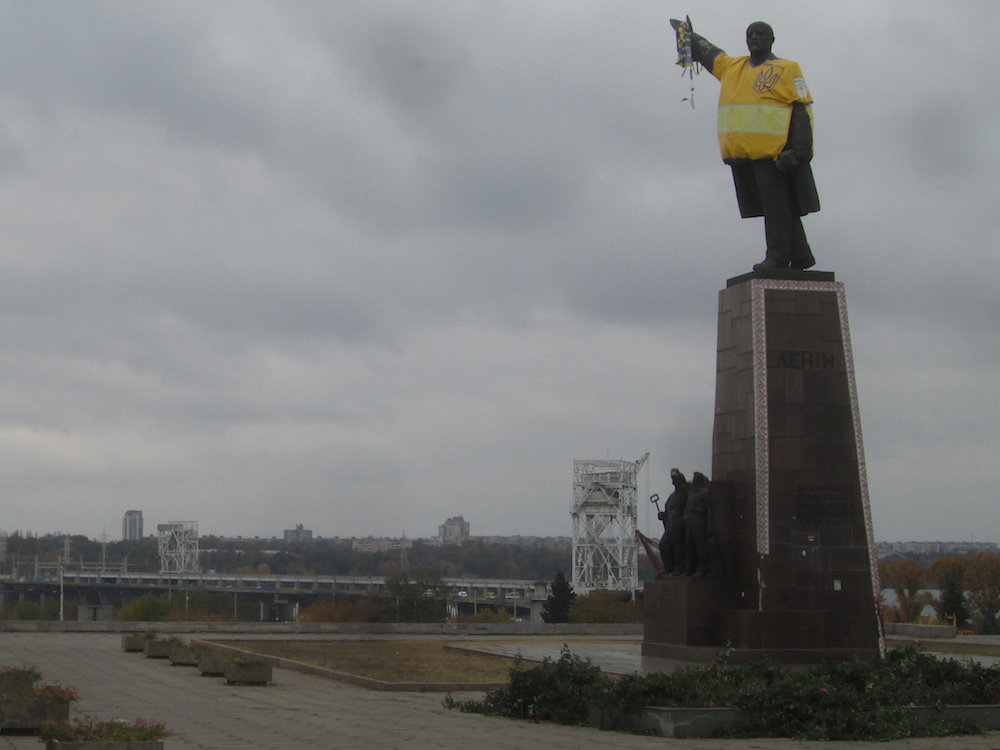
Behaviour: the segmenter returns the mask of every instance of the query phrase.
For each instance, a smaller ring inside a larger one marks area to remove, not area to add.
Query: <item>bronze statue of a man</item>
[[[813,151],[811,96],[798,63],[772,55],[774,32],[765,22],[754,22],[747,28],[746,35],[749,56],[731,57],[703,37],[691,32],[691,59],[708,69],[721,83],[718,118],[718,134],[722,158],[732,169],[740,212],[743,218],[764,216],[767,255],[754,269],[807,269],[816,264],[799,217],[819,210],[819,200],[810,165]],[[670,19],[675,30],[684,24],[678,19]]]
[[[684,520],[688,495],[688,486],[686,478],[677,468],[672,468],[670,474],[674,490],[666,501],[664,510],[657,514],[664,527],[664,532],[660,542],[659,549],[665,575],[680,575],[684,574],[685,554],[685,524]]]

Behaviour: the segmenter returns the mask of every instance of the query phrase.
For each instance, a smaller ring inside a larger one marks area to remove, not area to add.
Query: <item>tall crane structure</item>
[[[573,566],[572,585],[575,593],[585,595],[600,589],[634,591],[638,588],[638,544],[636,540],[637,516],[637,474],[649,457],[648,452],[634,462],[619,460],[574,460],[573,505]]]

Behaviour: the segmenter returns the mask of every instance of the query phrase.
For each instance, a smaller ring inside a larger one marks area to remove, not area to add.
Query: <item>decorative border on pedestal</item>
[[[873,590],[877,595],[880,590],[877,558],[871,517],[869,492],[858,399],[844,287],[841,282],[831,282],[771,279],[751,279],[751,288],[754,406],[756,457],[755,475],[756,485],[756,526],[758,555],[768,555],[770,548],[769,500],[770,464],[767,389],[767,357],[765,319],[765,292],[772,289],[801,291],[834,292],[837,296],[841,327],[844,359],[848,382],[859,472],[860,488]]]

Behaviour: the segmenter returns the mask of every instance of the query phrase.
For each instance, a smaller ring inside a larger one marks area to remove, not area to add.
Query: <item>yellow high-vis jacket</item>
[[[800,68],[796,62],[780,58],[768,60],[757,67],[751,66],[749,56],[731,57],[722,53],[716,56],[711,72],[721,83],[718,117],[718,135],[722,159],[727,162],[770,158],[776,159],[786,145],[793,104],[797,102],[804,104],[811,117],[812,99]]]

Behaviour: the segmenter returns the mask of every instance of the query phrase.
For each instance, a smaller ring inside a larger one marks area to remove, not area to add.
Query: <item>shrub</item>
[[[488,692],[483,702],[469,701],[458,706],[462,711],[483,713],[510,717],[552,721],[561,724],[579,725],[585,723],[591,707],[606,693],[609,681],[589,659],[584,659],[572,654],[565,645],[558,660],[547,658],[538,666],[526,668],[519,658],[510,673],[509,685]],[[455,708],[454,701],[445,704]]]
[[[657,706],[742,708],[748,720],[733,732],[743,736],[793,737],[802,739],[885,740],[915,735],[965,733],[974,730],[968,723],[940,724],[922,729],[916,727],[907,709],[914,705],[997,704],[1000,700],[1000,666],[985,667],[975,662],[936,658],[911,646],[893,650],[884,660],[876,658],[827,663],[807,669],[789,669],[764,660],[738,666],[720,662],[681,668],[671,673],[632,674],[615,680],[602,675],[596,666],[571,654],[565,647],[558,661],[546,660],[537,666],[512,670],[509,684],[488,694],[483,701],[445,702],[451,708],[519,718],[543,719],[568,724],[584,723],[592,707],[601,706],[610,714],[610,723],[621,723],[619,717],[640,713],[643,708]]]
[[[460,623],[509,623],[514,622],[514,617],[509,611],[503,608],[498,608],[495,610],[488,608],[482,608],[474,615],[459,615],[455,618],[455,622]]]
[[[165,595],[146,594],[135,598],[119,610],[114,619],[120,621],[131,621],[150,622],[164,620],[170,611],[171,605]]]

